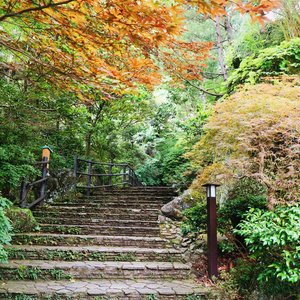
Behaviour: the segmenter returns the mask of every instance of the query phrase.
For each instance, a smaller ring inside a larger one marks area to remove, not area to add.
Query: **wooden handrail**
[[[74,174],[77,179],[82,178],[82,176],[86,177],[86,185],[77,185],[77,188],[85,188],[88,196],[90,195],[91,189],[101,188],[102,187],[124,186],[137,186],[142,185],[139,180],[132,167],[127,163],[116,163],[108,162],[110,163],[99,162],[95,162],[90,160],[74,157]],[[97,172],[97,168],[94,172],[93,165],[98,165],[103,166],[108,168],[107,172],[100,171],[101,173]],[[97,184],[92,184],[92,178],[98,178],[103,182],[100,186],[98,181]],[[84,170],[80,170],[80,163],[84,163]],[[119,176],[121,178],[121,182],[115,182]],[[114,172],[114,168],[119,168],[118,172]],[[105,177],[108,182],[104,183]]]
[[[38,162],[35,164],[40,164],[42,165],[41,174],[41,179],[28,183],[26,182],[25,178],[22,179],[20,193],[20,199],[19,206],[22,208],[32,208],[39,204],[45,199],[47,195],[46,191],[48,178],[47,175],[47,166],[49,162],[47,157],[44,157],[42,162]],[[41,184],[39,190],[39,195],[38,199],[34,200],[32,203],[28,204],[26,198],[29,192],[34,186],[38,185]]]

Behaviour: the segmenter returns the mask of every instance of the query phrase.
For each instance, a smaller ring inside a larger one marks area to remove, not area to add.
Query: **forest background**
[[[299,217],[299,212],[296,208],[299,201],[299,111],[300,26],[298,1],[121,1],[56,1],[6,1],[0,4],[0,190],[2,196],[16,202],[21,177],[37,176],[33,163],[40,157],[41,147],[46,144],[52,148],[51,175],[59,177],[63,169],[72,169],[74,156],[107,162],[130,162],[143,183],[149,185],[173,185],[183,190],[192,184],[196,204],[186,214],[185,232],[201,232],[201,220],[193,221],[193,215],[203,212],[201,185],[211,179],[223,184],[220,202],[237,203],[229,200],[240,199],[235,190],[247,190],[238,204],[248,201],[270,209],[282,209],[287,204],[292,205],[293,214]],[[288,271],[283,265],[274,265],[275,277],[256,270],[261,279],[280,280],[279,292],[295,293],[295,283],[299,282],[299,246],[296,241],[299,234],[289,242],[293,258],[283,257],[283,264],[290,258]],[[250,238],[246,228],[239,228],[240,234]],[[289,219],[291,211],[280,212]],[[261,203],[254,197],[264,197]],[[239,293],[247,293],[239,286]],[[293,219],[292,228],[298,222]],[[231,234],[231,238],[242,239]],[[247,220],[253,224],[257,220]],[[267,214],[273,211],[263,210]],[[232,226],[227,231],[232,233]]]

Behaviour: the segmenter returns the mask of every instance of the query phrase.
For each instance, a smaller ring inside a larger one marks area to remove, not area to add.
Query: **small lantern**
[[[209,183],[202,186],[206,187],[206,191],[207,197],[211,198],[215,198],[216,196],[216,188],[221,185]]]
[[[47,159],[48,163],[50,160],[50,154],[53,153],[52,149],[48,146],[43,146],[42,149],[42,159]],[[49,164],[47,164],[47,169],[49,169]]]

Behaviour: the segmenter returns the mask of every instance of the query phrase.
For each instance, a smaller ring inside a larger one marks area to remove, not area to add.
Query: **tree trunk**
[[[228,75],[226,66],[225,61],[223,45],[223,39],[222,34],[220,21],[220,17],[218,15],[215,19],[216,32],[217,38],[217,42],[216,44],[218,53],[218,57],[219,65],[225,81],[228,79]]]
[[[224,18],[224,24],[225,30],[227,34],[228,39],[230,43],[232,42],[234,38],[234,34],[232,25],[230,20],[230,16],[228,15],[227,14]]]
[[[91,145],[92,137],[92,133],[93,132],[89,131],[88,132],[86,135],[85,142],[86,140],[86,149],[85,153],[86,157],[89,157],[91,152]]]

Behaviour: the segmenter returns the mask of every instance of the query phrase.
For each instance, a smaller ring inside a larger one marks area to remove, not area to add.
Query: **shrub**
[[[283,207],[279,206],[273,211],[267,211],[259,209],[251,209],[244,220],[239,225],[235,232],[243,236],[250,253],[250,258],[254,260],[254,265],[257,270],[254,274],[254,277],[257,281],[258,289],[268,295],[280,295],[285,296],[297,293],[297,288],[299,288],[300,278],[300,206],[290,206]]]
[[[30,164],[33,159],[33,155],[21,147],[13,145],[0,145],[0,158],[1,162],[0,169],[0,190],[5,197],[12,197],[11,190],[19,186],[21,177],[29,177],[33,175],[39,174],[39,172]]]
[[[218,225],[218,231],[223,234],[227,234],[232,232],[232,229],[236,227],[244,218],[244,217],[251,208],[256,208],[267,209],[267,200],[265,196],[257,196],[249,195],[242,198],[239,198],[226,201],[221,208],[217,207]],[[207,209],[205,201],[199,201],[193,206],[183,211],[184,221],[182,225],[182,230],[183,234],[194,233],[200,234],[206,232],[207,226]]]
[[[193,189],[201,190],[204,183],[211,182],[219,182],[227,186],[231,186],[243,177],[252,178],[267,188],[268,199],[270,208],[277,204],[293,203],[299,202],[300,192],[300,178],[299,174],[300,164],[299,156],[300,152],[299,144],[300,128],[299,118],[300,110],[299,77],[285,77],[274,79],[272,83],[264,83],[245,87],[227,99],[217,104],[215,113],[209,118],[205,128],[205,133],[191,151],[187,154],[193,165],[198,171],[198,175],[192,186]]]
[[[278,46],[267,48],[260,51],[257,55],[253,55],[243,60],[240,66],[237,70],[232,73],[228,80],[227,85],[230,92],[239,85],[245,83],[249,83],[254,84],[260,81],[261,78],[265,76],[274,76],[282,74],[299,74],[300,60],[300,38],[296,38],[289,41],[284,41]]]
[[[220,277],[215,286],[215,288],[219,296],[219,299],[226,300],[239,300],[240,298],[238,288],[238,284],[234,276],[227,272],[223,271],[222,273],[221,271]]]
[[[10,207],[11,203],[7,199],[0,196],[0,262],[6,261],[7,259],[7,254],[3,247],[3,245],[8,245],[11,239],[11,232],[12,228],[10,223],[4,212],[4,210]]]
[[[182,224],[181,229],[183,234],[186,235],[190,233],[194,233],[198,234],[206,232],[207,220],[207,213],[206,202],[202,201],[198,202],[192,207],[184,210],[182,214],[184,218],[184,222]]]
[[[38,224],[33,215],[32,214],[31,210],[22,208],[23,209],[19,208],[13,207],[15,208],[8,208],[6,212],[6,216],[10,219],[12,224],[13,230],[15,233],[20,232],[29,232],[38,229]]]
[[[254,208],[258,208],[266,210],[267,208],[267,198],[264,196],[245,195],[247,196],[236,198],[231,200],[227,200],[224,205],[220,208],[219,213],[219,223],[222,224],[222,227],[225,227],[225,223],[226,224],[235,229],[239,223],[243,220],[250,209]]]

